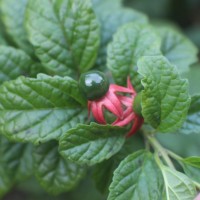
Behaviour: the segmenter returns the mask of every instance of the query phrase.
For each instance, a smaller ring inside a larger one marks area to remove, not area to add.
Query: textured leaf
[[[29,70],[28,74],[24,74],[29,77],[36,78],[38,75],[39,74],[41,73],[48,74],[48,72],[44,66],[39,62],[35,62],[31,65],[30,72]]]
[[[0,139],[0,164],[3,165],[6,172],[12,180],[13,182],[15,181],[19,181],[25,179],[31,175],[32,173],[32,144],[14,143],[9,141],[5,138],[1,136]]]
[[[35,147],[34,154],[34,162],[35,174],[42,187],[52,194],[57,194],[70,190],[76,186],[79,182],[85,173],[85,169],[83,167],[79,166],[78,165],[65,160],[59,155],[58,150],[58,146],[57,142],[53,141],[46,143],[39,146]]]
[[[71,73],[71,69],[81,72],[86,71],[91,68],[95,60],[99,44],[99,26],[92,10],[90,0],[62,0],[58,1],[54,0],[53,1],[45,0],[42,1],[38,0],[29,0],[26,15],[26,25],[31,43],[32,43],[35,48],[36,54],[42,62],[42,64],[56,73],[62,75],[68,75]]]
[[[127,157],[120,163],[119,167],[115,170],[112,184],[111,184],[109,189],[110,193],[107,200],[126,200],[124,199],[131,200],[160,200],[162,196],[162,192],[163,182],[160,172],[153,158],[152,154],[144,151],[139,151],[133,154],[132,154]]]
[[[0,198],[6,194],[10,189],[11,188],[13,183],[12,182],[12,181],[5,172],[5,170],[1,164],[0,167]]]
[[[2,19],[6,29],[6,31],[14,42],[15,44],[26,52],[30,54],[33,54],[33,49],[31,45],[28,41],[26,32],[24,26],[24,18],[25,10],[28,0],[21,0],[16,3],[16,0],[1,0],[0,3],[0,4]]]
[[[161,170],[162,172],[165,184],[166,192],[166,200],[191,200],[195,198],[196,194],[196,190],[194,185],[190,179],[188,177],[181,173],[164,166],[162,166]]]
[[[137,150],[144,148],[143,138],[136,134],[127,140],[126,139],[125,143],[119,152],[110,159],[103,162],[95,166],[95,168],[93,176],[96,186],[97,189],[102,193],[107,193],[108,191],[108,187],[111,183],[114,170],[118,167],[119,163],[127,156]]]
[[[195,133],[196,134],[200,134],[200,95],[196,95],[192,96],[192,98],[191,103],[186,120],[183,125],[179,131],[181,133],[187,134],[191,134]]]
[[[106,194],[108,191],[109,184],[111,183],[114,169],[116,168],[116,164],[114,159],[113,161],[112,157],[111,159],[104,161],[103,162],[96,165],[93,174],[93,180],[94,178],[96,188],[103,194]]]
[[[5,166],[5,162],[3,163],[0,159],[0,194],[0,198],[6,194],[11,188],[13,184],[14,181],[9,177],[9,175],[6,170],[8,168]],[[2,146],[1,142],[2,144],[2,139],[3,139],[1,135],[0,137],[0,145],[1,143],[0,149],[0,158],[1,159],[3,155],[2,154],[2,148],[1,146]]]
[[[147,25],[138,24],[130,23],[120,28],[114,36],[113,41],[109,44],[108,49],[108,54],[107,63],[108,67],[111,71],[114,78],[117,83],[121,85],[126,85],[127,76],[130,75],[132,83],[136,89],[141,89],[141,86],[139,74],[136,72],[137,68],[137,63],[138,59],[142,56],[149,55],[160,55],[160,41],[156,34],[153,32],[153,28]]]
[[[13,81],[5,82],[0,88],[0,131],[9,138],[10,138],[16,141],[29,141],[35,143],[44,142],[51,139],[55,139],[78,123],[83,123],[85,119],[85,112],[79,103],[84,103],[79,91],[78,86],[76,81],[68,77],[61,78],[57,76],[53,77],[40,74],[37,79],[20,77]]]
[[[29,70],[30,71],[33,64],[33,63],[30,57],[24,52],[20,50],[15,49],[11,47],[4,46],[0,46],[0,84],[7,80],[16,79],[18,76],[28,74]]]
[[[32,145],[28,144],[24,144],[18,143],[9,142],[7,139],[2,136],[0,136],[0,197],[4,195],[12,186],[16,181],[20,181],[25,179],[29,177],[32,173],[33,169],[32,164]]]
[[[132,9],[130,9],[124,8],[119,6],[119,2],[117,1],[114,2],[110,0],[111,1],[104,1],[99,5],[98,3],[98,7],[95,10],[98,19],[101,26],[101,42],[97,60],[96,64],[102,68],[106,63],[107,46],[108,44],[111,40],[113,35],[117,30],[118,28],[124,24],[129,22],[140,23],[142,24],[147,22],[147,20],[146,16],[139,12]],[[110,7],[112,7],[112,12],[110,12]],[[108,5],[109,3],[113,5]]]
[[[166,58],[162,56],[151,56],[147,57],[144,57],[139,60],[138,65],[139,69],[139,73],[143,76],[142,82],[144,89],[142,95],[142,111],[145,121],[151,124],[155,128],[161,132],[168,132],[173,131],[179,128],[183,123],[186,117],[190,102],[190,99],[188,93],[188,83],[185,79],[181,79],[174,66],[170,64]]]
[[[177,68],[180,72],[184,72],[189,70],[189,66],[193,63],[195,63],[198,59],[197,55],[198,51],[197,47],[185,36],[177,29],[174,27],[169,25],[165,26],[159,25],[157,29],[156,29],[162,40],[161,45],[161,50],[164,56],[168,58],[169,61],[173,64],[177,66]]]
[[[89,125],[84,125],[80,124],[75,128],[70,130],[65,134],[61,137],[60,142],[59,150],[61,154],[65,158],[80,164],[93,165],[101,162],[108,159],[118,152],[124,144],[125,140],[125,135],[121,135],[125,130],[121,128],[109,125],[101,125],[93,123]]]

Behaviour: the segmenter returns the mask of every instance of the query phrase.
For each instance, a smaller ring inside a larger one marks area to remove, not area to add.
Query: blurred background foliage
[[[187,35],[200,49],[200,0],[124,0],[124,6],[135,9],[144,13],[149,17],[152,22],[157,21],[169,21],[175,24],[180,27],[185,35]],[[87,200],[100,200],[107,199],[102,195],[95,189],[95,185],[91,177],[93,168],[88,173],[88,178],[81,182],[81,183],[76,190],[61,195],[56,197],[48,195],[36,182],[37,181],[33,178],[16,186],[12,191],[3,198],[5,200],[22,200],[20,199],[29,200],[59,200],[63,199],[70,200],[78,200],[82,199]],[[182,156],[200,156],[200,140],[199,135],[181,135],[176,133],[172,134],[159,135],[158,133],[158,138],[165,147],[167,147]],[[189,74],[184,75],[189,79],[190,85],[190,94],[200,93],[200,86],[199,82],[200,74],[200,64],[198,63],[191,67]],[[140,145],[136,143],[141,140],[135,140],[134,145]],[[2,35],[6,38],[8,37],[3,31]],[[3,27],[3,26],[0,21],[0,26]],[[112,12],[112,9],[109,10]],[[12,45],[12,42],[9,44]]]
[[[170,21],[181,27],[183,31],[200,49],[200,1],[198,0],[150,0],[152,1],[146,0],[124,0],[124,4],[127,6],[131,7],[144,13],[148,15],[151,20],[165,20]]]

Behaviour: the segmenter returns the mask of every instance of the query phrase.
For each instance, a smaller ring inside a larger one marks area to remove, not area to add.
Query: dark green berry
[[[108,79],[105,75],[104,73],[97,71],[91,71],[84,73],[80,76],[79,83],[79,87],[84,96],[89,100],[96,100],[104,96],[107,92],[109,88],[109,83]]]

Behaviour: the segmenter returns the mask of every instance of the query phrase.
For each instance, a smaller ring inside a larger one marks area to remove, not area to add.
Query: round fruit
[[[84,73],[80,76],[79,83],[79,87],[84,96],[89,100],[96,100],[104,96],[107,92],[109,88],[109,83],[108,79],[105,75],[104,73],[97,71],[91,71]]]

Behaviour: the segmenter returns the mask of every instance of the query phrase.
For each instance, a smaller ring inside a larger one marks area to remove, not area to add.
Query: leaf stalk
[[[166,163],[170,168],[175,170],[175,168],[171,160],[168,155],[168,153],[165,149],[165,148],[161,146],[161,145],[153,135],[149,133],[147,133],[144,131],[143,130],[144,137],[147,138],[150,144],[153,148],[158,154],[159,156],[160,154]]]

